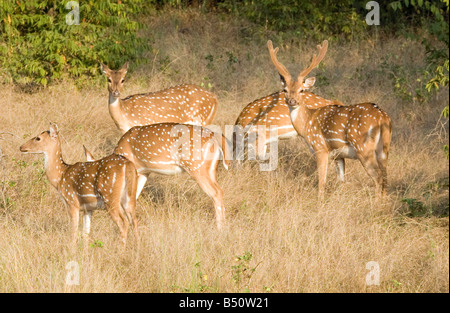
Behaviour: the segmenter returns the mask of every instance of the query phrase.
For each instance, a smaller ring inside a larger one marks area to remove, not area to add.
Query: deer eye
[[[108,79],[108,83],[111,83],[112,81],[109,77]]]
[[[40,141],[42,139],[40,137],[36,137],[36,141]]]
[[[124,83],[124,79],[123,80],[122,78],[121,83]]]

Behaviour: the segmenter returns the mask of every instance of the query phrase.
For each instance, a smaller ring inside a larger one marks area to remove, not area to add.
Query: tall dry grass
[[[118,232],[105,211],[94,212],[90,243],[72,250],[68,246],[68,217],[60,198],[44,177],[42,156],[21,155],[18,148],[27,139],[48,128],[49,122],[57,122],[62,138],[63,157],[70,163],[83,160],[82,143],[100,158],[111,152],[120,135],[108,113],[106,86],[78,90],[71,82],[64,82],[33,94],[26,94],[6,84],[0,87],[1,104],[0,127],[0,146],[3,154],[0,163],[0,292],[368,292],[449,292],[448,189],[440,187],[448,180],[448,162],[440,148],[448,139],[448,126],[438,124],[440,110],[448,101],[448,89],[441,92],[429,105],[421,106],[400,100],[394,93],[391,81],[381,66],[387,54],[404,56],[396,61],[403,67],[420,65],[423,54],[421,45],[398,38],[369,38],[361,43],[336,44],[332,42],[322,70],[316,70],[319,85],[313,92],[349,103],[375,101],[389,113],[393,121],[393,137],[388,169],[389,182],[387,199],[382,204],[376,201],[372,182],[357,161],[347,161],[347,183],[337,183],[334,171],[330,170],[326,203],[317,204],[317,180],[314,160],[301,139],[280,142],[278,170],[268,173],[260,172],[257,163],[246,162],[242,168],[220,169],[218,175],[224,193],[228,226],[223,232],[216,230],[211,202],[188,176],[151,176],[137,205],[141,239],[139,250],[131,235],[126,254],[121,253],[117,244]],[[149,52],[149,63],[129,75],[125,93],[129,94],[159,89],[184,82],[208,85],[219,96],[220,107],[216,120],[218,125],[233,124],[240,111],[248,102],[279,89],[277,74],[270,62],[265,46],[266,34],[258,33],[245,23],[192,12],[172,12],[163,16],[152,16],[148,21],[151,31],[145,35],[153,42],[154,50]],[[305,42],[300,46],[284,46],[280,56],[289,69],[296,73],[309,59],[316,43]],[[416,199],[434,211],[423,216],[412,217],[403,198]],[[80,285],[66,285],[67,263],[75,260],[80,266]],[[368,261],[377,261],[380,267],[380,285],[367,286]],[[239,62],[228,61],[231,53]]]

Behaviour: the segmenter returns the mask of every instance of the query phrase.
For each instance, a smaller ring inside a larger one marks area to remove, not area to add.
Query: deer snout
[[[26,146],[26,144],[20,146],[20,151],[23,152],[28,152],[29,150]]]
[[[112,93],[113,96],[117,98],[118,96],[119,98],[120,94],[119,90],[114,90]]]
[[[293,106],[297,106],[297,101],[293,98],[291,98],[287,100],[288,104],[288,105]]]

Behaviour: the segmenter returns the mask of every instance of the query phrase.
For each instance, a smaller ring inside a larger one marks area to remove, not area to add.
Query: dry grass
[[[396,38],[360,42],[359,46],[331,44],[315,92],[350,103],[369,101],[378,102],[392,117],[394,128],[392,147],[388,169],[389,177],[388,196],[384,204],[376,202],[372,182],[357,161],[348,161],[347,184],[335,183],[335,174],[330,170],[326,204],[317,205],[317,183],[314,160],[300,138],[280,143],[279,162],[276,173],[259,172],[257,164],[247,162],[241,169],[219,170],[219,181],[225,193],[228,228],[220,233],[216,230],[211,202],[188,176],[167,177],[153,174],[137,204],[141,241],[138,251],[131,235],[126,254],[121,254],[117,245],[117,230],[105,211],[94,212],[91,237],[102,242],[103,246],[81,246],[72,252],[68,247],[68,217],[60,198],[43,176],[43,157],[21,155],[18,148],[27,139],[48,128],[49,122],[57,122],[63,138],[63,154],[68,163],[83,160],[82,143],[98,157],[109,154],[121,135],[107,112],[107,88],[78,90],[68,81],[31,95],[23,93],[8,85],[0,87],[1,100],[0,131],[12,133],[1,135],[0,188],[0,292],[240,292],[248,290],[255,292],[449,292],[449,250],[448,189],[439,186],[448,178],[448,162],[440,148],[448,139],[448,126],[436,127],[440,111],[448,101],[448,89],[439,94],[430,105],[422,106],[399,101],[393,93],[392,83],[380,67],[386,54],[403,55],[402,66],[417,66],[423,52],[419,45]],[[165,16],[153,16],[149,21],[151,33],[145,34],[155,45],[149,64],[131,73],[126,88],[126,94],[158,89],[184,82],[212,84],[221,104],[216,120],[218,125],[233,124],[244,104],[278,89],[277,75],[269,61],[265,46],[266,36],[253,31],[248,25],[191,12],[172,13]],[[295,73],[309,58],[315,45],[305,42],[303,46],[284,47],[279,56]],[[399,201],[404,198],[417,199],[434,211],[425,216],[409,217],[407,204]],[[366,286],[367,264],[371,260],[380,264],[380,286]],[[76,261],[80,266],[80,286],[65,285],[68,261]],[[229,62],[227,51],[237,57],[238,63]],[[253,257],[244,259],[248,251]],[[213,55],[213,62],[204,58]]]

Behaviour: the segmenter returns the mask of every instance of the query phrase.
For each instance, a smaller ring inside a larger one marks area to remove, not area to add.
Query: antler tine
[[[279,49],[278,46],[275,50],[273,47],[272,41],[268,39],[267,46],[268,44],[268,49],[273,63],[281,76],[283,76],[283,77],[287,84],[289,84],[291,80],[291,76],[290,74],[283,64],[282,64],[277,60],[277,56],[276,56]]]
[[[304,78],[321,62],[325,55],[327,51],[328,45],[328,41],[324,40],[322,44],[317,46],[319,53],[318,55],[313,55],[313,57],[310,65],[300,73],[298,77],[298,81],[303,81]]]

